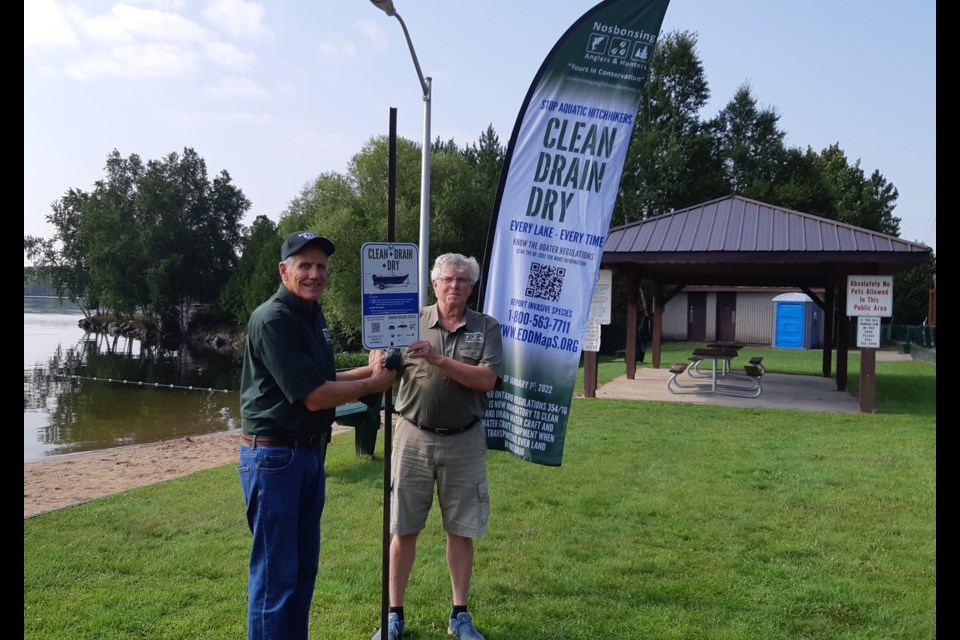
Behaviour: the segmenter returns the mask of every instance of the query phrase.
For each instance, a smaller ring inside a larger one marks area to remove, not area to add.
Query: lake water
[[[59,455],[145,443],[239,428],[239,394],[240,364],[235,359],[206,353],[198,354],[184,347],[174,350],[145,345],[135,339],[86,333],[77,325],[83,314],[71,303],[61,304],[54,298],[24,298],[24,463]]]

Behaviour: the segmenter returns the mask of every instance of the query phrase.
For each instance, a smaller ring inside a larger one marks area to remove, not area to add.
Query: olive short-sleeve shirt
[[[309,411],[300,399],[325,382],[336,379],[335,356],[326,323],[319,302],[308,303],[292,294],[281,285],[277,293],[252,312],[247,328],[246,348],[242,369],[240,406],[243,432],[248,435],[279,438],[306,437],[329,434],[336,414],[336,408]]]
[[[429,428],[459,428],[483,417],[488,403],[488,393],[469,389],[446,375],[438,368],[421,359],[410,358],[403,362],[409,365],[403,369],[396,405],[397,412],[408,420]],[[446,356],[471,364],[487,367],[501,379],[503,374],[501,325],[492,317],[467,308],[459,326],[453,331],[447,330],[440,324],[437,304],[422,308],[420,315],[420,338],[429,341],[436,350]]]

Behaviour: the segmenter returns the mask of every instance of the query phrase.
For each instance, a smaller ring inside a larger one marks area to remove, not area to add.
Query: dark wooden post
[[[628,379],[633,380],[636,378],[637,330],[637,319],[638,315],[637,304],[638,296],[636,275],[632,269],[627,274],[627,298],[626,339],[625,351],[626,369],[626,374]]]
[[[849,319],[846,313],[847,298],[846,289],[846,277],[844,276],[842,283],[838,288],[837,305],[837,345],[836,349],[837,357],[836,386],[838,391],[845,391],[847,387],[849,335],[850,326]]]
[[[860,350],[860,373],[859,404],[861,412],[868,413],[875,413],[875,389],[876,367],[876,349],[872,348],[865,348]]]
[[[832,360],[834,344],[834,338],[836,334],[837,302],[837,298],[836,293],[837,283],[835,278],[831,277],[828,281],[827,287],[825,293],[825,310],[822,361],[822,373],[823,377],[829,378],[832,371]]]
[[[661,362],[661,339],[663,306],[663,295],[662,284],[658,282],[655,286],[653,305],[654,309],[652,330],[653,336],[652,358],[651,362],[654,369],[659,369]]]
[[[597,353],[590,351],[583,351],[583,364],[584,396],[588,398],[596,398],[596,393],[598,376],[597,371],[598,366]]]

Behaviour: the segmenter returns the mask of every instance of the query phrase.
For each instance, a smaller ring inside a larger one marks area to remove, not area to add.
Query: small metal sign
[[[881,324],[880,317],[876,316],[858,316],[857,345],[858,348],[879,348],[881,341]]]
[[[362,326],[363,344],[366,349],[383,349],[391,347],[406,347],[419,338],[419,301],[418,278],[419,251],[417,245],[410,243],[366,243],[361,247],[362,311]]]
[[[601,341],[601,324],[598,323],[588,322],[586,326],[586,330],[582,344],[582,350],[586,352],[599,352]]]

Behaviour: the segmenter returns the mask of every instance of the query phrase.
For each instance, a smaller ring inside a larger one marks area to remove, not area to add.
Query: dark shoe
[[[456,618],[450,618],[448,626],[448,634],[461,640],[485,640],[483,636],[476,630],[473,624],[472,619],[469,613],[464,612],[457,615]]]
[[[403,632],[404,621],[399,618],[398,614],[394,613],[390,613],[388,617],[387,630],[387,636],[386,640],[399,640]],[[382,640],[381,629],[376,632],[376,633],[371,640]]]

